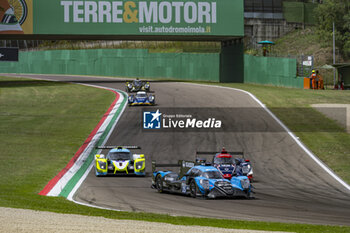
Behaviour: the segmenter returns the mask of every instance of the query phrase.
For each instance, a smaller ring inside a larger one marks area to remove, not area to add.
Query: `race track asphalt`
[[[277,123],[273,118],[269,115],[246,93],[235,90],[181,83],[153,82],[150,87],[155,92],[157,107],[211,108],[220,107],[219,117],[232,120],[232,124],[236,125],[236,130],[225,132],[144,132],[141,127],[141,107],[127,107],[110,137],[106,145],[140,145],[146,158],[147,176],[142,178],[136,177],[95,177],[93,169],[74,196],[77,201],[103,207],[126,211],[148,212],[188,216],[251,220],[339,225],[350,225],[350,193],[340,184],[311,159],[289,135]],[[180,159],[194,159],[196,150],[209,151],[218,151],[223,145],[229,150],[243,150],[252,163],[256,180],[253,184],[256,192],[254,200],[236,199],[229,200],[225,199],[213,200],[196,199],[184,196],[159,193],[151,187],[151,160],[155,160],[165,163],[175,163]],[[40,75],[39,78],[92,84],[124,90],[124,83],[113,79],[68,76],[64,77],[56,76],[44,76]],[[229,110],[233,108],[237,110],[243,109],[234,114]],[[34,75],[20,75],[30,77],[37,77]]]

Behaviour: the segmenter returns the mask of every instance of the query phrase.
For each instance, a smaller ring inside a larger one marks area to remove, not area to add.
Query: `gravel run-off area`
[[[38,233],[57,232],[63,232],[67,233],[72,232],[76,233],[79,232],[102,232],[116,232],[120,233],[124,232],[153,233],[177,233],[181,232],[202,233],[223,232],[238,233],[246,233],[250,232],[255,233],[265,233],[268,231],[241,230],[233,229],[227,229],[210,227],[192,226],[183,226],[164,223],[146,222],[142,221],[122,220],[106,219],[108,218],[68,214],[62,214],[22,209],[6,208],[0,206],[0,232],[34,232]]]

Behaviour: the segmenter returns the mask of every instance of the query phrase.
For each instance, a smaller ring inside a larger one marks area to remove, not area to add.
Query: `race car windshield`
[[[145,94],[137,94],[137,97],[142,97],[143,98],[148,96]]]
[[[203,177],[207,178],[208,179],[222,179],[222,175],[217,171],[208,171],[203,173]]]
[[[218,157],[215,157],[214,160],[214,164],[234,164],[234,160],[231,156],[231,158],[220,157],[222,158]]]
[[[108,152],[107,158],[113,160],[131,160],[131,153],[129,152],[110,152],[109,154]]]
[[[134,80],[134,85],[137,86],[141,86],[142,85],[142,81],[138,80]]]

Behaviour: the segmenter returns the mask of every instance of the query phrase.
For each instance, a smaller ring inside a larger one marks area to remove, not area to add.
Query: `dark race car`
[[[233,178],[232,177],[235,173],[236,167],[235,160],[231,155],[224,151],[220,152],[222,153],[217,153],[213,158],[212,165],[215,167],[220,171],[224,178],[229,179]]]
[[[149,92],[150,90],[150,83],[148,81],[144,81],[137,79],[131,82],[126,82],[126,91],[129,92],[133,92],[144,91]]]
[[[232,197],[242,197],[251,198],[253,197],[251,184],[246,176],[240,176],[234,177],[230,180],[224,179],[218,169],[207,164],[205,165],[197,165],[193,162],[185,161],[181,161],[177,164],[156,164],[153,160],[152,165],[153,174],[152,177],[152,188],[156,189],[160,192],[176,193],[196,197],[214,198],[223,197],[229,198]],[[166,170],[158,171],[157,172],[156,167],[173,167],[175,166],[180,167],[180,172],[179,174],[175,172]]]
[[[236,172],[235,170],[236,175],[243,175],[248,177],[251,182],[253,181],[253,169],[250,160],[242,158],[235,158],[236,168]]]
[[[227,152],[224,147],[221,152],[217,153],[218,152],[197,152],[197,154],[215,154],[213,157],[212,161],[212,165],[218,169],[220,171],[224,178],[229,179],[230,179],[234,176],[247,176],[251,182],[253,179],[253,170],[249,159],[244,159],[244,153],[242,152]]]

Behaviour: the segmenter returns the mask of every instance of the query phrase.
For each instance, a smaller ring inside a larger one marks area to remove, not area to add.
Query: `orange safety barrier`
[[[311,82],[310,78],[306,77],[304,77],[304,89],[310,89],[311,87]]]

